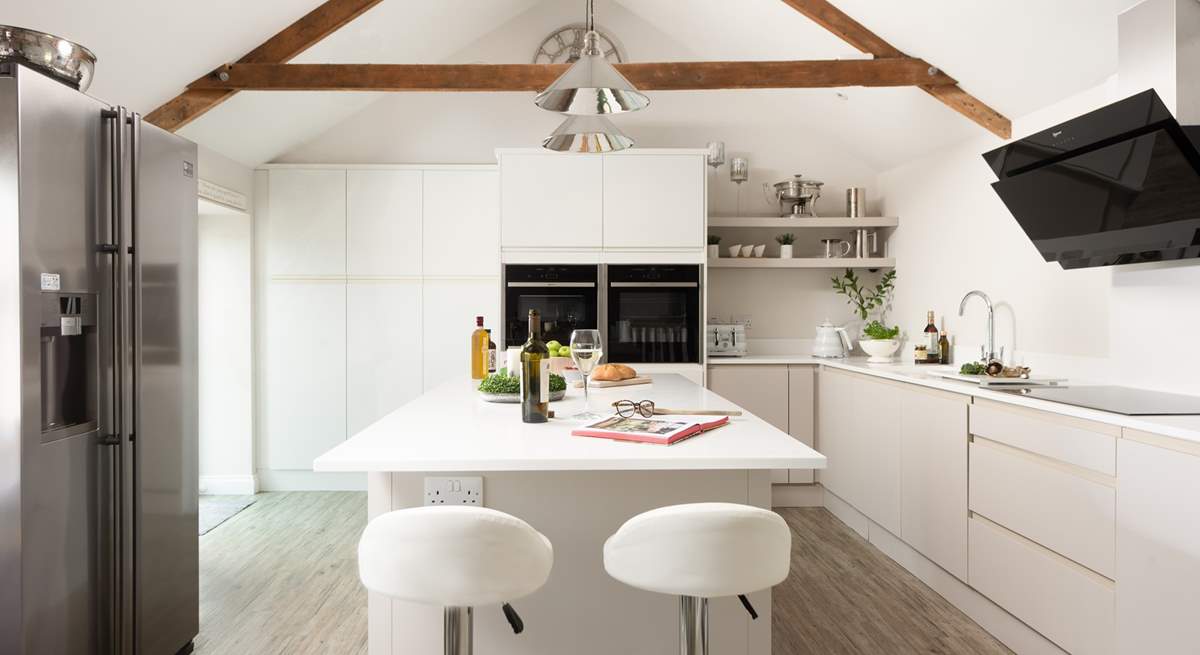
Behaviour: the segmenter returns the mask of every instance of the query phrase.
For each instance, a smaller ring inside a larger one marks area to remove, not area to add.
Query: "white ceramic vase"
[[[793,244],[781,244],[780,247],[780,258],[793,258]]]
[[[719,245],[713,244],[707,245],[707,255],[709,259],[715,259],[720,257]]]

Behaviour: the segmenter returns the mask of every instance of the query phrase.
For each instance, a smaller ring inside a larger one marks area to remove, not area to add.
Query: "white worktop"
[[[824,469],[826,457],[753,415],[732,418],[729,425],[669,446],[626,442],[570,435],[582,423],[559,417],[541,425],[521,422],[519,405],[487,403],[479,399],[474,384],[464,378],[441,386],[404,405],[313,461],[315,471],[446,471],[661,470],[772,469]],[[734,404],[676,374],[652,375],[652,384],[591,390],[592,407],[598,411],[619,399],[652,400],[659,406],[677,409],[740,409]],[[582,408],[583,390],[570,387],[564,400],[550,405],[558,417],[570,416]]]
[[[918,365],[905,362],[886,364],[869,363],[864,356],[838,359],[820,358],[807,355],[768,354],[737,357],[708,357],[708,366],[733,365],[820,365],[928,387],[995,401],[1104,423],[1194,442],[1200,442],[1200,416],[1193,415],[1175,416],[1129,416],[1027,397],[980,387],[971,383],[941,378],[938,372],[949,370],[957,371],[958,366]]]

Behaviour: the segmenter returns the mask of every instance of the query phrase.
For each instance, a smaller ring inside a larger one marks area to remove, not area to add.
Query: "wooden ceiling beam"
[[[295,91],[445,91],[474,92],[499,91],[540,91],[548,86],[567,68],[568,64],[477,64],[433,65],[394,64],[234,64],[221,69],[191,85],[188,91],[209,93],[242,90]],[[635,86],[644,91],[730,89],[809,88],[863,86],[946,86],[955,84],[954,80],[917,58],[882,60],[625,63],[616,66]]]
[[[856,48],[879,59],[905,58],[905,54],[837,8],[827,0],[782,0],[788,5]],[[924,91],[945,104],[950,108],[1004,139],[1011,138],[1011,121],[955,84],[954,86],[944,85],[919,85]]]
[[[242,57],[238,63],[255,64],[272,64],[285,63],[383,0],[328,0]],[[144,117],[147,121],[169,131],[175,131],[234,95],[238,91],[232,89],[206,90],[188,88],[184,92],[155,109]]]

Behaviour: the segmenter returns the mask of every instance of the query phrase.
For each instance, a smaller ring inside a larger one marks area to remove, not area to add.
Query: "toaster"
[[[743,356],[748,354],[745,326],[741,324],[708,324],[706,330],[706,351],[709,356]]]

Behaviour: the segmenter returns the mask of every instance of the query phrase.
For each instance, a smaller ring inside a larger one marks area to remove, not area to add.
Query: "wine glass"
[[[585,399],[584,407],[582,411],[572,416],[573,419],[589,421],[604,418],[600,414],[590,411],[590,406],[588,394],[590,373],[599,362],[603,355],[603,349],[600,332],[594,329],[578,329],[571,332],[570,347],[571,356],[583,377],[583,384]]]

